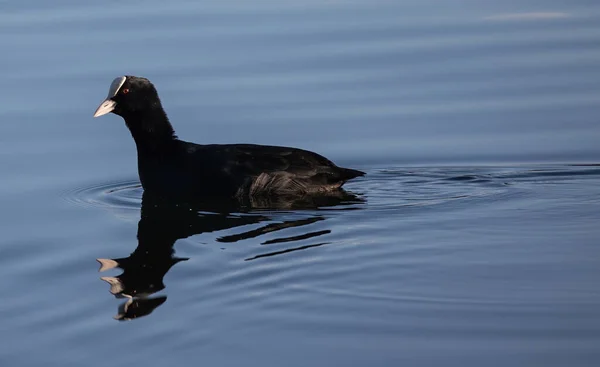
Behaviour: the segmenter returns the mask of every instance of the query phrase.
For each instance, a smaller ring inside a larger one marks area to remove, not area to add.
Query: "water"
[[[40,1],[0,3],[0,100],[0,166],[4,172],[0,190],[0,271],[3,300],[0,306],[0,366],[110,366],[198,363],[220,366],[395,365],[592,366],[600,364],[600,323],[598,316],[600,168],[589,164],[599,162],[600,5],[587,1],[457,1],[276,1],[177,2],[139,1],[96,3]],[[297,146],[322,153],[341,165],[364,170],[369,174],[346,185],[357,198],[315,207],[224,211],[213,208],[156,208],[144,198],[137,182],[135,147],[122,121],[118,117],[90,118],[114,77],[124,74],[144,75],[154,81],[177,132],[184,139],[207,143],[243,142]]]

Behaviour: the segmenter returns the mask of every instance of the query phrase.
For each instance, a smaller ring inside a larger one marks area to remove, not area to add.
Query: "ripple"
[[[509,198],[519,193],[509,186],[507,180],[501,177],[499,172],[493,173],[478,168],[424,167],[411,167],[403,169],[386,169],[374,172],[365,181],[362,189],[369,205],[369,210],[396,210],[400,208],[408,210],[427,209],[435,208],[439,210],[445,208],[454,209],[460,205],[470,205],[489,202],[502,198]]]
[[[64,193],[65,200],[78,205],[105,208],[131,210],[139,210],[141,205],[141,201],[143,190],[138,181],[134,180],[128,180],[124,181],[116,181],[98,184],[90,186],[80,187]]]
[[[530,176],[529,171],[507,173],[503,172],[490,173],[464,168],[438,168],[434,167],[420,168],[386,169],[368,172],[368,178],[351,182],[347,188],[352,191],[360,191],[362,196],[367,199],[369,209],[374,210],[394,209],[400,207],[419,207],[438,206],[457,201],[493,196],[505,192],[508,184],[507,179],[520,178],[523,174]],[[139,210],[142,204],[143,189],[137,180],[122,180],[101,183],[80,187],[67,191],[63,195],[66,201],[79,205],[118,210]],[[335,207],[336,211],[341,208]]]
[[[412,167],[371,170],[366,178],[348,183],[348,190],[357,191],[366,199],[369,210],[395,210],[401,208],[409,210],[431,208],[442,209],[446,207],[452,209],[464,202],[464,205],[484,204],[501,199],[509,199],[520,195],[523,191],[518,189],[535,182],[543,181],[547,183],[596,177],[600,172],[596,167],[551,166],[547,167],[509,169],[500,167],[487,168],[473,167]],[[66,201],[79,205],[106,208],[113,210],[139,210],[141,206],[143,189],[137,180],[122,180],[89,185],[73,189],[62,194]],[[340,210],[341,206],[335,206],[329,210]],[[220,241],[227,242],[227,236]],[[350,209],[357,209],[351,205]]]

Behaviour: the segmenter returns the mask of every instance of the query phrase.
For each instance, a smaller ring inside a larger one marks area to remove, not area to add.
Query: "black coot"
[[[315,153],[295,148],[247,144],[203,145],[187,142],[178,139],[161,104],[157,91],[149,79],[133,76],[123,76],[115,79],[111,84],[108,95],[95,112],[94,118],[111,112],[123,117],[136,143],[138,156],[138,169],[140,180],[145,191],[161,195],[194,197],[213,196],[236,197],[305,195],[309,194],[330,193],[337,190],[348,180],[365,174],[361,171],[339,167],[324,157]]]

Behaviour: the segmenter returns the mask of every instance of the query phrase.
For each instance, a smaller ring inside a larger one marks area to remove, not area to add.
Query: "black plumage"
[[[134,76],[123,76],[115,79],[111,85],[107,99],[98,108],[94,117],[112,112],[123,117],[135,141],[137,148],[139,177],[145,191],[172,196],[208,196],[241,197],[314,194],[327,193],[337,190],[348,180],[365,174],[361,171],[339,167],[321,155],[297,148],[248,144],[200,145],[178,139],[161,103],[156,89],[148,79]]]

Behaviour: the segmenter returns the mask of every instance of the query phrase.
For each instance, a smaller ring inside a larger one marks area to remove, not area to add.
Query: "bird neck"
[[[166,114],[160,105],[159,107],[148,110],[140,111],[124,116],[126,124],[130,131],[139,151],[147,153],[156,152],[160,152],[172,146],[177,137],[171,124]]]

